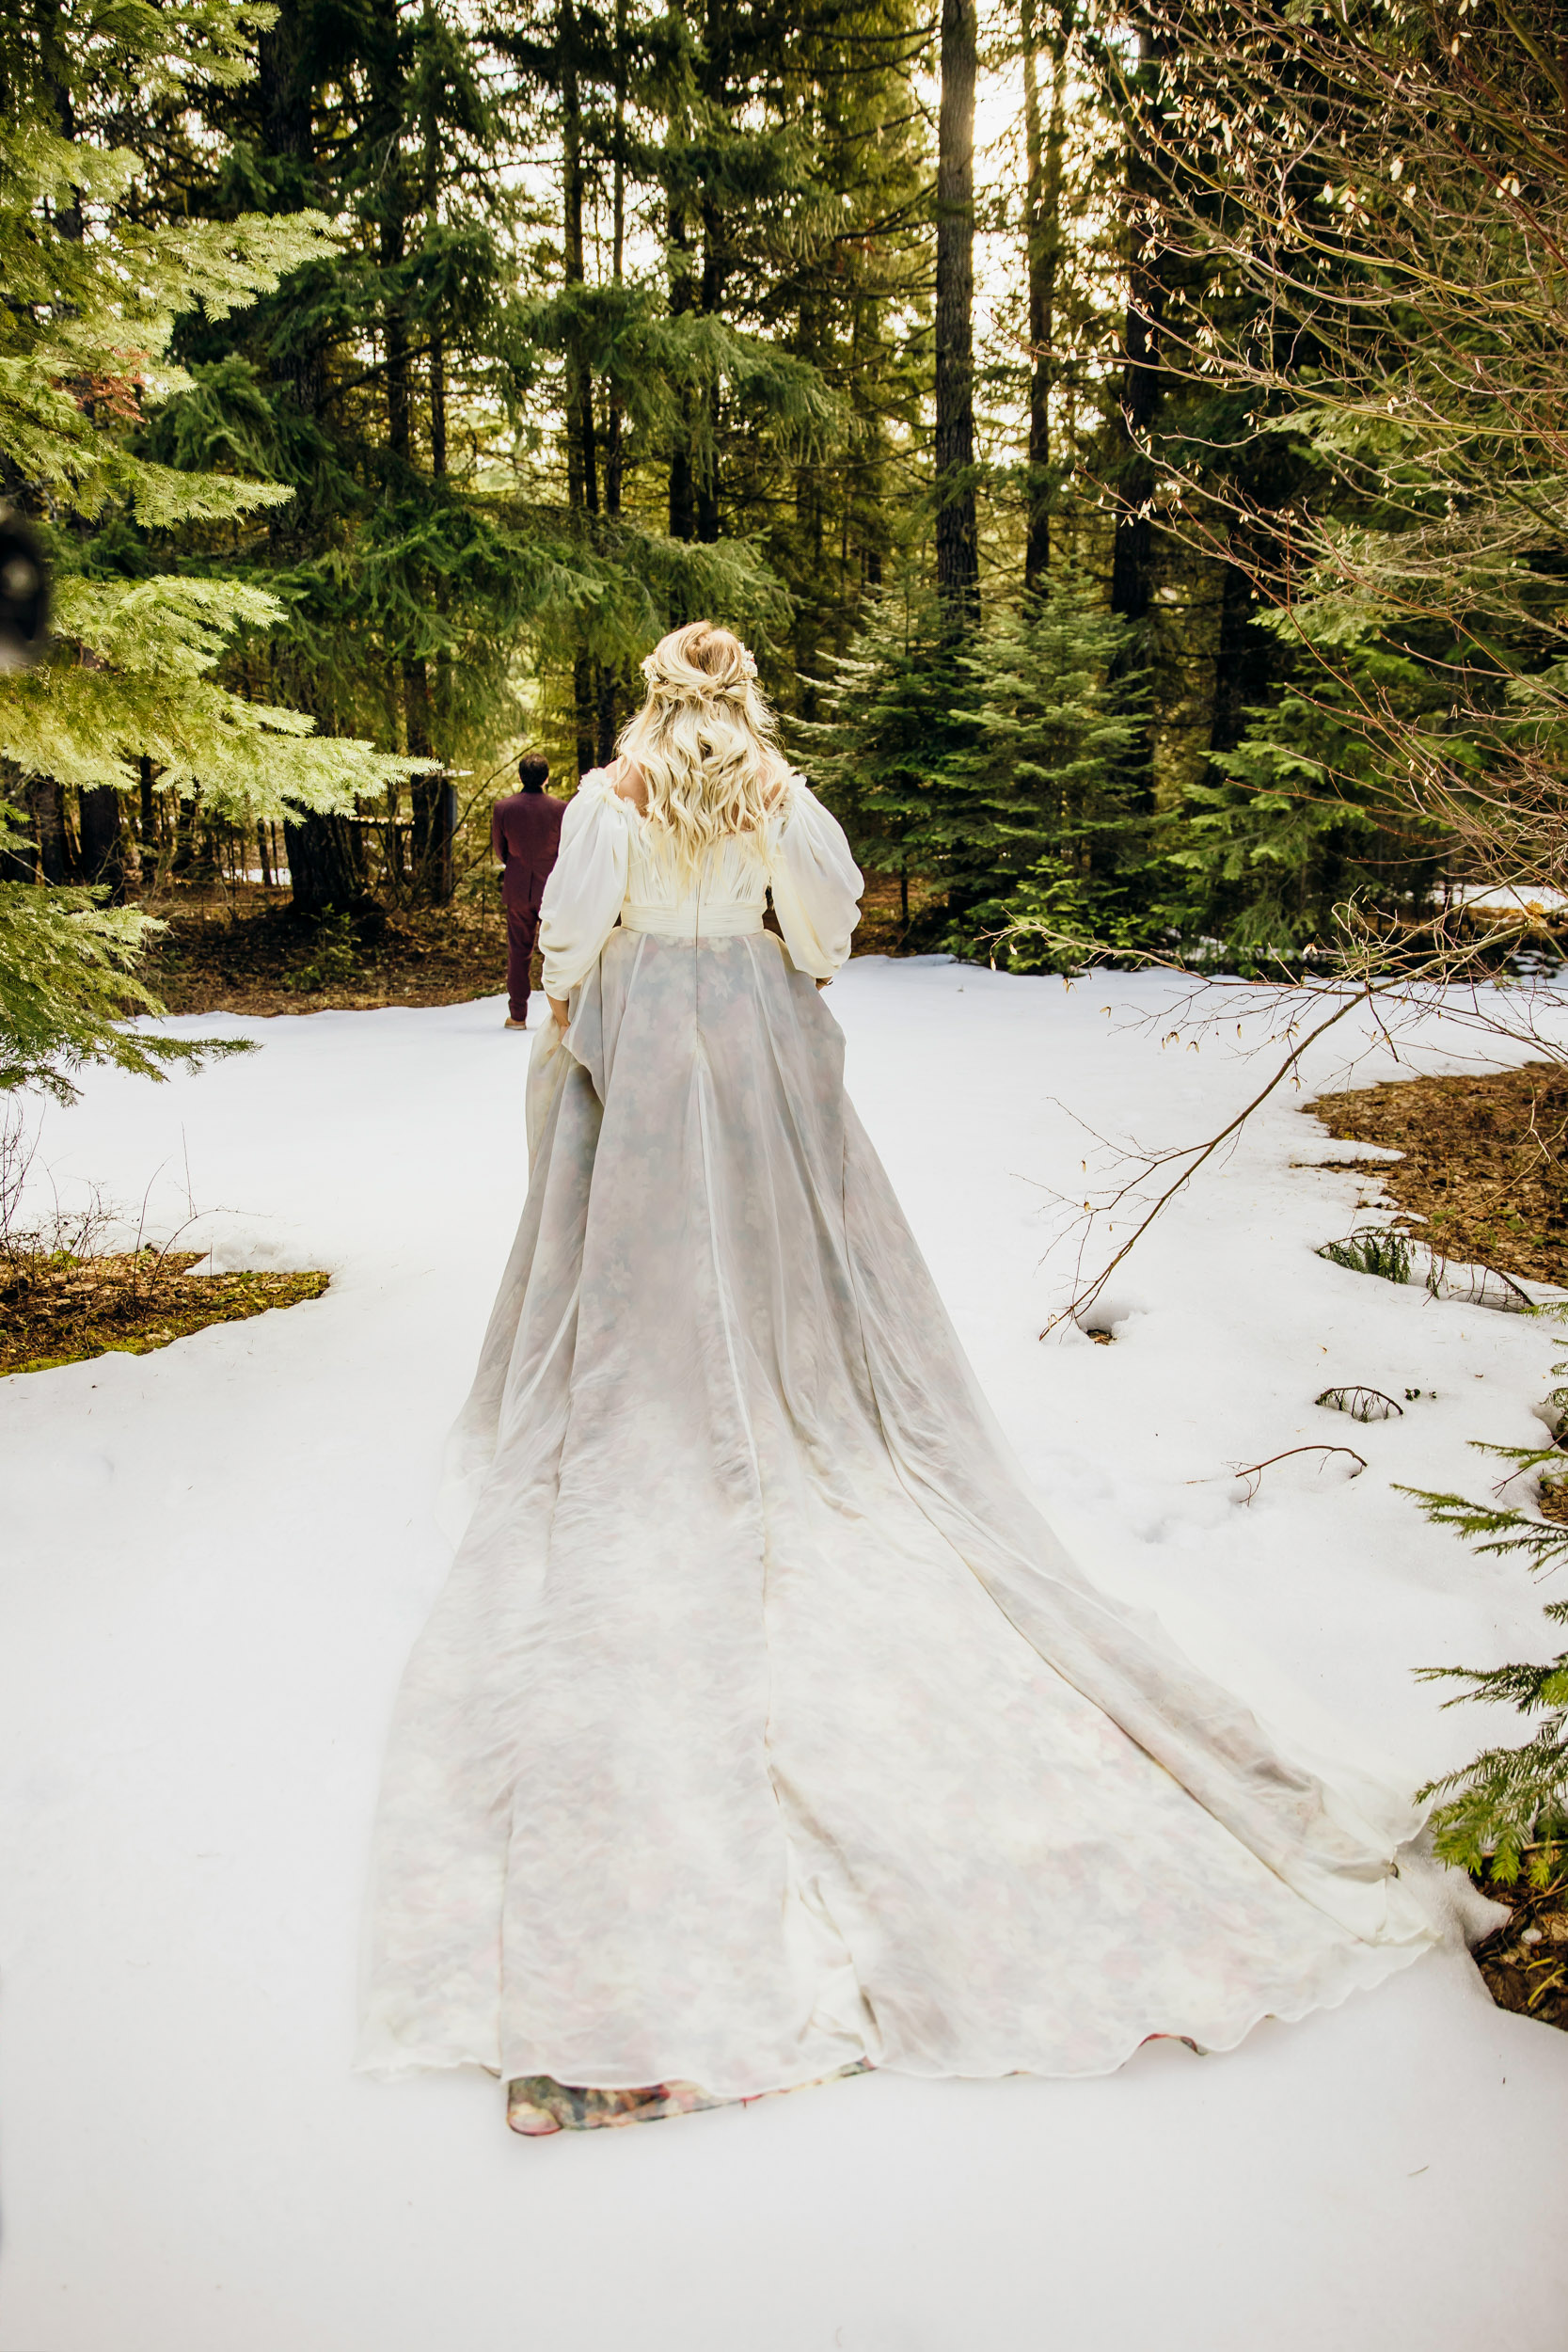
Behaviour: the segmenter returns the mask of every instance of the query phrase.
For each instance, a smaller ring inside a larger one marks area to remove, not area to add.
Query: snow
[[[94,1182],[166,1231],[193,1195],[218,1262],[329,1266],[323,1299],[175,1344],[0,1384],[0,2161],[8,2225],[0,2352],[517,2352],[535,2344],[699,2352],[960,2352],[992,2343],[1108,2352],[1394,2352],[1489,2341],[1498,2311],[1495,2251],[1509,2248],[1506,2328],[1513,2352],[1558,2352],[1568,2265],[1559,2209],[1568,2142],[1568,2036],[1494,2010],[1463,1952],[1442,1950],[1372,1994],[1213,2059],[1154,2044],[1108,2082],[925,2083],[879,2076],[628,2132],[527,2143],[505,2132],[499,2088],[477,2074],[384,2086],[349,2074],[358,1897],[381,1744],[400,1664],[444,1571],[432,1509],[441,1435],[461,1396],[523,1189],[523,1057],[499,1004],[173,1025],[182,1034],[254,1034],[263,1050],[161,1088],[97,1073],[78,1109],[46,1115],[40,1160],[65,1195]],[[1081,1188],[1090,1128],[1159,1145],[1208,1135],[1261,1084],[1243,1040],[1160,1042],[1166,984],[1151,977],[1061,982],[867,958],[834,986],[853,1089],[1001,1416],[1069,1537],[1109,1581],[1158,1603],[1180,1637],[1279,1711],[1320,1706],[1418,1780],[1470,1755],[1494,1724],[1411,1677],[1414,1664],[1542,1655],[1541,1597],[1523,1572],[1427,1527],[1396,1483],[1483,1488],[1497,1474],[1465,1441],[1531,1442],[1565,1334],[1341,1270],[1313,1251],[1362,1222],[1368,1185],[1282,1090],[1115,1276],[1100,1312],[1117,1343],[1038,1332],[1070,1293],[1072,1244],[1053,1248],[1046,1187]],[[1370,1467],[1355,1479],[1267,1472],[1250,1504],[1232,1470],[1310,1441],[1352,1443]],[[1309,1066],[1309,1088],[1370,1083],[1402,1067],[1338,1030]],[[1398,1420],[1362,1426],[1312,1405],[1325,1386],[1423,1392]],[[1476,1067],[1473,1035],[1428,1026],[1418,1068]]]
[[[1513,914],[1524,913],[1535,916],[1560,913],[1568,903],[1568,894],[1549,885],[1521,883],[1488,887],[1477,885],[1459,885],[1451,893],[1454,902],[1475,910]]]

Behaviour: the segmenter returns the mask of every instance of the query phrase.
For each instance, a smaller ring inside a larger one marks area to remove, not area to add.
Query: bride
[[[360,2065],[377,2074],[474,2063],[508,2080],[513,2127],[535,2134],[749,2097],[868,2066],[927,2076],[1101,2074],[1159,2034],[1226,2050],[1265,2014],[1295,2019],[1410,1963],[1436,1935],[1395,1851],[1419,1826],[1401,1800],[1324,1783],[1181,1655],[1155,1619],[1117,1602],[1077,1570],[1041,1516],[994,1426],[882,1169],[842,1089],[843,1038],[820,993],[847,959],[862,885],[840,828],[784,760],[750,654],[732,633],[700,621],[667,636],[643,664],[648,692],[611,768],[589,774],[569,807],[542,915],[548,1024],[529,1073],[530,1188],[451,1462],[464,1527],[451,1573],[404,1676],[382,1788]]]

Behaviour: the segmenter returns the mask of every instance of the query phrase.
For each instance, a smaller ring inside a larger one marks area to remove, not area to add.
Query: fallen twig
[[[1225,1474],[1241,1482],[1259,1480],[1263,1471],[1284,1460],[1306,1454],[1346,1454],[1357,1466],[1351,1473],[1352,1478],[1360,1474],[1368,1468],[1366,1459],[1347,1445],[1308,1444],[1289,1449],[1251,1466],[1234,1468]],[[1189,1485],[1217,1482],[1215,1478],[1187,1481]],[[1255,1483],[1246,1499],[1250,1502],[1257,1491]]]

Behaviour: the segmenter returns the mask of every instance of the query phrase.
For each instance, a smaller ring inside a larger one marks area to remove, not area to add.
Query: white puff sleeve
[[[768,876],[774,909],[791,958],[797,968],[818,979],[831,978],[847,959],[863,883],[840,824],[798,776],[792,782],[785,808],[768,838]]]
[[[557,861],[546,883],[541,901],[540,940],[543,955],[543,984],[547,996],[564,1001],[594,967],[616,922],[626,895],[629,810],[604,771],[594,771],[566,806]]]

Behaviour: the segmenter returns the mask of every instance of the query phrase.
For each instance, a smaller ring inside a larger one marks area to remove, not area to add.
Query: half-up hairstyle
[[[649,689],[644,704],[619,735],[617,749],[641,773],[646,794],[645,820],[655,838],[681,868],[692,867],[711,846],[728,835],[762,832],[793,773],[777,742],[776,723],[756,683],[756,665],[748,649],[728,630],[700,619],[666,635],[641,665]]]

